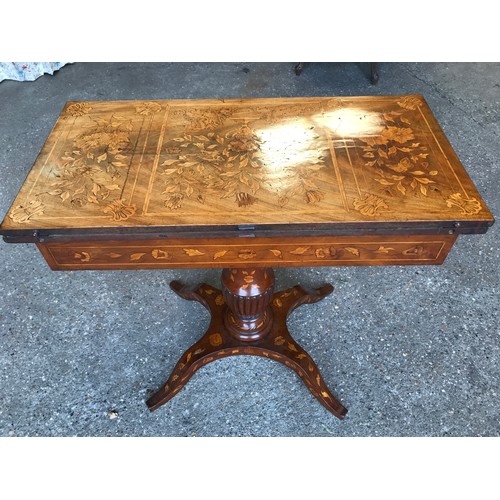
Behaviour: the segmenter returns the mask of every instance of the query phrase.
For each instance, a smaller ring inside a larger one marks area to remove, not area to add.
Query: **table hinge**
[[[34,230],[32,234],[32,236],[35,240],[35,242],[42,243],[45,241],[45,237],[42,234],[41,235],[39,230]]]
[[[239,237],[255,237],[255,235],[253,232],[255,229],[255,225],[238,225],[238,231],[242,234],[239,234]]]

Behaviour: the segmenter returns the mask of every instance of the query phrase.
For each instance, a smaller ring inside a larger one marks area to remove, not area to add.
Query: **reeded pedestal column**
[[[177,394],[197,370],[208,363],[226,356],[241,355],[256,355],[279,361],[292,369],[298,374],[315,397],[331,412],[339,418],[343,418],[347,410],[329,391],[316,365],[310,356],[291,336],[286,325],[286,319],[293,310],[304,303],[312,303],[320,301],[333,291],[333,287],[328,284],[313,291],[297,286],[274,294],[274,271],[268,268],[241,269],[229,268],[222,271],[222,290],[218,289],[204,283],[194,287],[183,286],[177,281],[171,282],[171,288],[184,299],[197,301],[204,305],[211,313],[210,325],[202,338],[188,349],[181,357],[167,381],[146,403],[151,411],[160,407]]]
[[[244,342],[249,342],[261,339],[269,332],[272,326],[271,302],[273,298],[274,284],[274,273],[272,269],[265,268],[252,270],[238,269],[225,269],[222,273],[222,292],[227,307],[224,312],[224,325],[235,338]]]

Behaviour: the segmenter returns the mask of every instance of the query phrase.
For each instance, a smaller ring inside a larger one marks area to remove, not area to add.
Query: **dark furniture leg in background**
[[[378,67],[378,63],[370,63],[370,81],[373,85],[377,84],[378,80],[379,80]],[[298,76],[302,73],[304,66],[305,62],[298,62],[294,67],[294,71],[297,76]]]
[[[377,84],[378,80],[379,80],[378,69],[378,63],[370,63],[370,81],[373,85]]]
[[[298,62],[294,67],[294,71],[297,76],[299,76],[303,70],[304,64],[303,62]]]

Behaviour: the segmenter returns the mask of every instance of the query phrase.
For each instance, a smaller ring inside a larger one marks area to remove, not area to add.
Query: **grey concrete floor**
[[[349,410],[345,421],[338,421],[319,404],[292,370],[270,360],[246,356],[222,359],[203,367],[174,399],[153,414],[144,406],[148,391],[162,385],[183,351],[205,331],[209,315],[200,305],[182,300],[167,288],[171,279],[219,284],[219,270],[52,272],[34,246],[0,244],[0,436],[500,436],[499,224],[495,224],[486,235],[461,236],[442,267],[293,268],[276,270],[278,286],[334,284],[336,292],[321,303],[299,308],[289,319],[290,332],[312,354],[331,389]],[[0,84],[0,217],[6,213],[66,100],[152,99],[358,95],[422,93],[493,214],[500,214],[500,112],[500,65],[496,63],[380,63],[380,82],[374,87],[367,80],[368,65],[352,63],[310,63],[299,78],[292,73],[293,63],[156,64],[142,63],[77,63],[32,83],[6,81]]]

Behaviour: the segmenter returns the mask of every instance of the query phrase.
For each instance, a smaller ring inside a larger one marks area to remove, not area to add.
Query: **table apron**
[[[275,238],[217,238],[164,240],[160,239],[89,241],[38,243],[37,246],[53,270],[109,270],[142,269],[201,268],[289,267],[384,265],[411,265],[442,264],[458,235],[420,235],[334,236]]]

